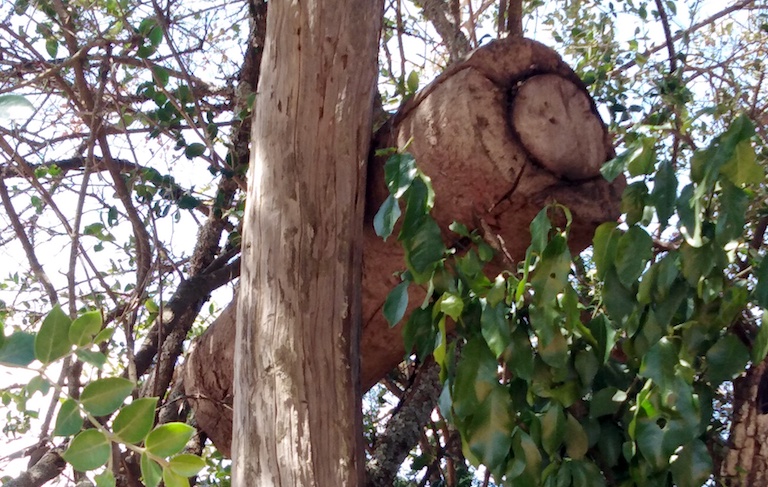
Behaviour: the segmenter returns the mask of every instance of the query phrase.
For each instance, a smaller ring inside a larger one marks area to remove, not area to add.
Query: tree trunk
[[[254,117],[247,207],[244,224],[243,263],[238,310],[235,362],[233,468],[232,478],[234,486],[354,486],[362,484],[361,417],[359,375],[360,281],[365,174],[371,127],[371,111],[377,66],[377,43],[382,13],[381,1],[345,0],[310,2],[277,2],[269,6],[266,40]]]
[[[734,487],[741,486],[747,487],[768,485],[768,357],[760,363],[751,367],[744,376],[733,381],[733,417],[730,430],[729,445],[720,468],[720,481],[725,485]]]
[[[408,150],[413,153],[420,168],[431,178],[437,194],[433,215],[449,239],[454,238],[447,229],[454,219],[480,231],[501,250],[489,273],[511,265],[505,258],[522,259],[530,242],[529,222],[544,205],[554,201],[568,206],[574,215],[569,243],[574,254],[588,246],[598,224],[618,218],[620,197],[625,185],[623,176],[610,183],[599,174],[599,166],[613,155],[610,140],[591,99],[571,69],[549,48],[530,40],[512,39],[489,43],[449,69],[407,103],[376,135],[376,148],[402,146],[413,137]],[[393,274],[404,267],[402,249],[393,237],[385,242],[374,234],[370,219],[387,196],[382,160],[375,160],[369,169],[363,263],[363,326],[361,350],[363,390],[367,390],[403,359],[402,324],[390,329],[381,310],[388,293],[400,280]],[[232,422],[230,412],[234,339],[233,308],[226,308],[196,344],[185,365],[184,382],[199,424],[225,456],[229,454]],[[411,308],[423,301],[423,291],[412,285]]]

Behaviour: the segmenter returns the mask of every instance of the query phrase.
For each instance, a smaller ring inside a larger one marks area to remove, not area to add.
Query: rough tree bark
[[[410,101],[376,134],[376,147],[402,146],[413,136],[409,149],[416,157],[417,163],[432,179],[437,195],[433,214],[449,240],[448,226],[454,219],[482,230],[486,238],[502,250],[494,264],[496,271],[510,265],[507,258],[522,259],[530,240],[528,224],[544,205],[554,201],[567,205],[574,215],[570,244],[575,253],[589,245],[595,228],[601,223],[618,218],[623,177],[609,184],[600,176],[599,166],[613,155],[610,139],[585,88],[555,52],[538,43],[521,38],[493,42],[475,51],[465,60],[454,65]],[[363,255],[363,286],[362,387],[366,391],[402,360],[405,353],[400,326],[389,328],[380,311],[389,290],[399,282],[393,273],[403,268],[403,253],[393,238],[384,243],[373,231],[370,218],[387,195],[381,161],[370,164]],[[229,406],[232,392],[233,310],[230,306],[208,330],[188,358],[184,381],[199,424],[226,456],[232,435]],[[423,300],[414,293],[410,303],[418,304]]]
[[[354,486],[362,484],[361,416],[359,379],[360,277],[366,160],[369,148],[378,38],[382,13],[382,1],[345,0],[309,2],[277,2],[268,6],[267,33],[254,115],[248,198],[245,218],[235,357],[234,437],[232,482],[236,486]]]

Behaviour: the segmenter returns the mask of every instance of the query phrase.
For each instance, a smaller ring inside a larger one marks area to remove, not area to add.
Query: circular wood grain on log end
[[[513,106],[510,116],[510,123],[522,144],[536,162],[555,175],[571,180],[583,180],[598,176],[600,167],[606,160],[605,130],[601,120],[593,110],[591,101],[583,88],[560,76],[551,74],[532,76],[521,84],[513,95]]]

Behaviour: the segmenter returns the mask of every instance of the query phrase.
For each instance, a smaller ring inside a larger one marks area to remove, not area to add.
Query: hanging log
[[[593,102],[580,80],[553,50],[531,40],[509,39],[493,42],[474,51],[465,60],[450,67],[410,101],[375,135],[374,145],[378,148],[407,146],[422,171],[431,177],[436,194],[433,216],[440,226],[447,243],[455,239],[447,227],[455,220],[477,229],[502,250],[491,266],[495,272],[511,265],[507,259],[522,259],[530,242],[529,223],[545,204],[556,202],[567,206],[574,214],[569,245],[574,253],[587,247],[598,224],[618,218],[620,197],[625,183],[622,177],[609,184],[600,176],[599,167],[614,155],[609,136]],[[374,234],[370,220],[387,195],[382,168],[384,161],[376,159],[370,163],[367,201],[363,266],[363,329],[361,351],[363,389],[369,389],[405,358],[401,326],[389,328],[381,311],[388,292],[400,281],[394,274],[404,268],[403,254],[394,238],[385,242]],[[183,380],[198,423],[225,456],[230,452],[235,305],[230,304],[199,340],[187,361]],[[411,308],[423,300],[423,291],[412,286]]]

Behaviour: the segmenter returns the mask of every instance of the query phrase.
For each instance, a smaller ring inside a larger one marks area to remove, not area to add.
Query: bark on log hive
[[[455,240],[447,228],[455,219],[471,228],[482,227],[484,234],[503,244],[512,259],[522,259],[529,242],[528,223],[545,204],[556,202],[568,206],[574,215],[569,245],[577,253],[589,245],[596,225],[618,218],[620,198],[625,183],[622,177],[609,184],[599,173],[600,166],[614,155],[609,136],[585,87],[557,53],[537,42],[521,39],[495,41],[474,51],[465,60],[450,67],[403,107],[375,136],[376,148],[402,147],[411,139],[408,149],[415,157],[419,168],[431,178],[437,196],[433,213],[447,241]],[[385,242],[374,234],[370,220],[388,194],[383,177],[383,159],[370,163],[363,263],[363,330],[361,348],[363,390],[368,390],[405,357],[401,326],[390,329],[381,312],[388,291],[400,281],[394,274],[404,268],[403,255],[393,237]],[[199,425],[224,455],[229,455],[231,438],[232,361],[235,331],[235,306],[231,304],[205,333],[189,356],[183,380]],[[412,290],[411,308],[422,301],[424,291]],[[508,265],[498,257],[494,271]]]

